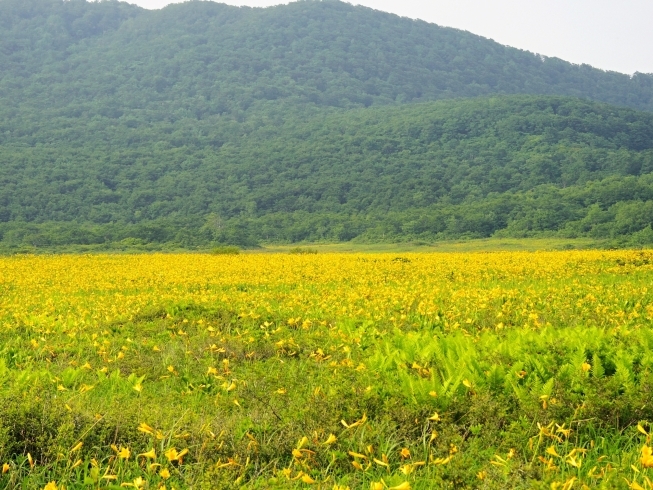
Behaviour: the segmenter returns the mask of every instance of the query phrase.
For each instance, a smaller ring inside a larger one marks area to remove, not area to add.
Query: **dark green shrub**
[[[292,254],[300,255],[317,254],[317,250],[312,248],[295,247],[291,249],[290,248],[289,253]]]
[[[235,246],[220,246],[216,247],[211,250],[211,254],[216,255],[237,255],[241,253],[241,249],[239,247]]]

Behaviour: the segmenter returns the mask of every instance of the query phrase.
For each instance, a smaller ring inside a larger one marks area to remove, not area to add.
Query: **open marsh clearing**
[[[4,488],[249,488],[531,488],[650,488],[653,367],[653,251],[567,251],[548,252],[345,254],[249,254],[221,256],[190,254],[8,257],[0,259],[0,485]]]

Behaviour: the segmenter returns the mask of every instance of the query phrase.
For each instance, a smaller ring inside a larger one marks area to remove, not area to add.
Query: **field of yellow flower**
[[[435,254],[316,254],[21,256],[0,258],[0,488],[289,488],[355,489],[506,488],[653,488],[653,452],[649,432],[653,430],[653,251],[571,251],[567,252]]]

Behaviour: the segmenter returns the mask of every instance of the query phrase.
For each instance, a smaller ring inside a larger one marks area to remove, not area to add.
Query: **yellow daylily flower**
[[[337,441],[337,437],[333,434],[330,434],[326,441],[322,444],[326,445],[330,445],[333,444]]]
[[[151,450],[144,453],[139,454],[137,457],[138,458],[142,457],[148,459],[156,459],[156,453],[154,448],[151,449]]]
[[[137,430],[144,433],[149,434],[153,434],[155,431],[152,427],[147,424],[143,422],[138,426]]]
[[[452,457],[451,455],[445,458],[435,458],[430,459],[430,463],[436,465],[444,465],[451,461]]]
[[[387,490],[410,490],[411,488],[411,486],[409,482],[404,482],[399,485],[387,488],[389,489]]]
[[[341,424],[347,429],[349,429],[354,428],[363,424],[367,421],[367,417],[366,414],[363,414],[362,418],[359,420],[350,424],[348,424],[345,420],[341,420]]]
[[[302,482],[303,482],[307,484],[313,484],[317,482],[307,474],[303,474],[301,478]]]
[[[389,468],[389,464],[387,462],[379,460],[379,459],[374,458],[373,461],[379,465],[382,466]]]
[[[298,449],[302,449],[302,447],[309,443],[309,439],[305,436],[303,436],[298,442],[296,448]]]
[[[641,464],[646,468],[653,468],[653,449],[645,444],[641,450],[642,455],[640,459]]]
[[[173,462],[176,461],[180,462],[184,455],[188,454],[188,449],[183,449],[182,451],[178,452],[177,452],[176,448],[172,447],[173,448],[168,449],[164,454],[169,461],[169,462]]]
[[[557,452],[554,446],[551,446],[546,449],[546,453],[559,458],[561,457]]]
[[[359,459],[369,459],[365,455],[351,451],[348,451],[348,454],[353,457]]]
[[[143,477],[136,477],[138,478],[134,479],[132,483],[123,483],[119,486],[124,487],[129,487],[140,488],[144,486],[146,482],[141,478]]]

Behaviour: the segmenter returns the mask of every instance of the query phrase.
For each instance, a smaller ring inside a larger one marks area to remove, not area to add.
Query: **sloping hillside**
[[[0,0],[0,102],[9,130],[23,118],[31,133],[48,124],[48,119],[57,116],[79,122],[99,117],[114,119],[131,116],[144,123],[157,119],[204,118],[227,113],[238,119],[280,100],[302,112],[312,105],[349,108],[491,94],[553,94],[577,96],[645,110],[653,110],[653,75],[630,76],[576,65],[497,44],[479,36],[336,1],[306,1],[265,9],[240,8],[209,2],[190,2],[166,7],[159,11],[148,11],[124,3],[44,0]]]
[[[345,240],[360,236],[373,238],[487,236],[505,229],[515,233],[555,232],[616,234],[614,210],[598,219],[596,213],[613,205],[652,201],[651,174],[653,170],[653,114],[565,97],[508,96],[354,110],[317,116],[309,120],[288,118],[283,124],[259,125],[217,147],[212,144],[221,131],[204,124],[99,127],[85,141],[62,146],[61,139],[39,145],[11,144],[4,145],[0,193],[5,230],[30,229],[28,223],[74,223],[63,228],[78,231],[57,240],[103,242],[136,235],[144,241],[170,242],[185,239],[188,243],[222,241],[250,244],[260,241]],[[632,234],[649,226],[644,208],[634,206],[625,213],[638,222],[618,234]],[[591,212],[603,228],[571,226]],[[95,229],[90,239],[77,228]],[[594,203],[604,207],[592,212]]]

